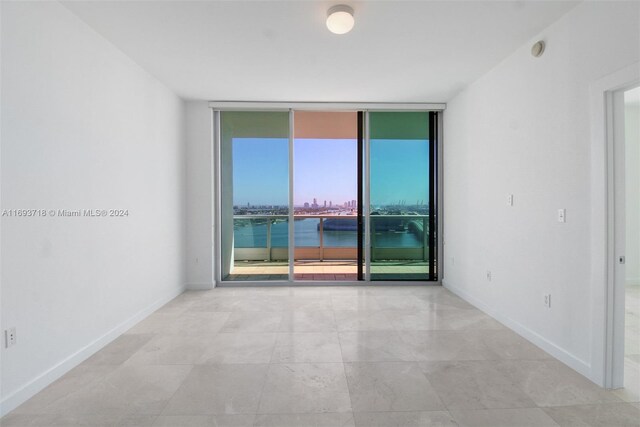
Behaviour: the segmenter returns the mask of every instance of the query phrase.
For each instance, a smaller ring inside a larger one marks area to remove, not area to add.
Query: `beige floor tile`
[[[207,415],[230,414],[252,414],[256,413],[269,366],[265,364],[219,364],[194,366],[190,374],[168,402],[161,415]]]
[[[559,425],[541,409],[537,408],[525,408],[521,409],[497,409],[475,410],[460,410],[450,411],[455,420],[457,421],[460,427],[558,427]]]
[[[345,367],[352,405],[354,412],[391,411],[412,411],[441,410],[446,409],[429,381],[415,362],[361,362],[359,363],[346,363]]]
[[[494,359],[498,357],[482,340],[478,335],[476,331],[399,331],[398,333],[401,338],[412,350],[415,356],[414,360],[425,361],[481,360]]]
[[[598,386],[560,362],[555,360],[512,360],[510,361],[503,361],[504,371],[508,373],[512,379],[537,405],[542,407],[555,406],[564,406],[586,404],[593,404],[609,402],[620,402],[621,400],[611,391],[606,390]]]
[[[221,333],[228,332],[234,332],[238,333],[249,332],[276,332],[279,330],[283,315],[281,312],[232,312],[227,321],[220,330]]]
[[[494,319],[478,310],[472,309],[447,309],[445,310],[416,310],[399,311],[395,312],[391,318],[391,322],[396,330],[501,330],[506,328]]]
[[[228,319],[230,314],[229,312],[189,312],[181,315],[168,325],[159,333],[186,336],[200,336],[213,335],[220,331]]]
[[[127,359],[150,341],[155,336],[152,334],[126,334],[120,336],[84,362],[84,364],[91,365],[118,365],[124,363]]]
[[[281,312],[289,309],[290,297],[274,295],[264,295],[256,296],[248,295],[243,298],[238,298],[234,305],[233,310],[247,312],[263,311],[272,312]]]
[[[326,413],[304,414],[289,414],[257,415],[254,426],[257,427],[343,427],[355,427],[352,413]]]
[[[447,361],[443,362],[421,362],[420,366],[441,399],[449,410],[460,409],[475,409],[536,407],[534,401],[517,386],[509,376],[501,369],[500,362],[492,361]]]
[[[125,334],[157,334],[162,333],[173,323],[177,321],[180,317],[180,313],[163,313],[155,312],[128,330]]]
[[[283,313],[281,322],[278,328],[279,332],[329,332],[336,331],[337,327],[333,310],[324,310],[322,311],[291,311]]]
[[[156,416],[154,415],[127,415],[115,414],[109,415],[101,414],[97,415],[93,414],[61,415],[40,415],[12,414],[7,417],[3,418],[0,425],[3,427],[25,427],[29,426],[66,427],[84,426],[101,427],[141,427],[152,426]]]
[[[157,335],[126,361],[125,365],[191,365],[198,362],[207,347],[207,342],[213,338],[210,336],[201,337],[170,335]]]
[[[339,331],[379,331],[392,330],[394,329],[390,319],[393,314],[383,311],[378,310],[366,311],[345,310],[347,311],[334,310],[337,326]]]
[[[191,305],[196,299],[191,297],[190,293],[183,293],[167,303],[156,311],[156,313],[165,314],[180,314],[188,311]]]
[[[354,296],[350,295],[333,295],[331,296],[333,310],[340,311],[350,310],[353,311],[373,311],[381,309],[376,298],[365,295],[358,295]]]
[[[402,339],[398,333],[394,331],[360,331],[356,332],[340,332],[339,335],[344,362],[381,361],[415,361],[417,357],[412,347]]]
[[[50,414],[55,413],[55,404],[70,394],[102,379],[108,374],[115,370],[118,366],[106,365],[91,365],[81,364],[50,385],[13,411],[12,414]]]
[[[306,332],[302,333],[283,333],[279,334],[271,360],[272,363],[309,363],[332,362],[342,362],[342,356],[339,339],[337,333],[333,332]]]
[[[351,405],[343,363],[299,364],[271,364],[258,410],[260,414],[343,412],[351,412]]]
[[[59,425],[60,415],[50,414],[37,415],[17,413],[14,411],[1,419],[0,426],[5,427],[35,427],[54,426]]]
[[[255,415],[178,415],[176,416],[158,416],[153,424],[153,427],[252,427]]]
[[[162,366],[126,366],[122,365],[101,379],[73,392],[51,405],[51,409],[56,413],[71,416],[84,414],[89,415],[98,415],[112,417],[135,414],[158,414],[189,374],[193,367],[184,365]]]
[[[204,298],[191,304],[189,311],[190,313],[201,312],[229,312],[238,310],[236,307],[243,298],[247,298],[248,295],[243,296],[229,293],[222,293],[215,297]]]
[[[413,296],[413,294],[409,294],[407,295],[394,295],[376,296],[375,299],[377,300],[379,307],[383,310],[430,310],[431,304],[424,300]]]
[[[640,403],[624,403],[638,398],[627,390],[609,391],[602,389],[440,286],[342,286],[338,281],[333,286],[232,288],[185,292],[2,419],[2,425],[93,426],[242,426],[366,426],[423,426],[436,425],[521,426],[568,425],[604,426],[633,425]],[[338,263],[304,266],[317,269],[310,276],[326,274],[332,268],[350,268]],[[255,264],[252,278],[261,277],[270,267]]]
[[[552,359],[552,356],[509,329],[504,328],[499,330],[479,330],[473,332],[474,337],[485,345],[501,359]]]
[[[425,295],[418,295],[418,299],[419,298],[431,304],[431,309],[473,309],[473,306],[444,288],[442,291]]]
[[[338,296],[360,297],[369,296],[368,291],[372,286],[326,286],[325,287],[331,296],[331,297]]]
[[[458,425],[448,411],[431,411],[413,412],[410,411],[406,412],[366,412],[354,414],[356,427],[416,427],[457,427]]]
[[[205,346],[205,350],[199,358],[197,364],[235,363],[269,363],[271,359],[277,336],[275,333],[221,333],[209,339]]]
[[[307,295],[302,296],[298,295],[288,297],[286,304],[287,304],[286,309],[290,311],[321,311],[332,310],[333,306],[332,305],[331,297],[328,295],[319,296]]]
[[[415,296],[416,289],[423,286],[401,286],[393,285],[389,286],[381,285],[375,286],[366,286],[366,293],[371,296],[375,297],[386,296]]]
[[[570,406],[547,408],[543,410],[561,426],[616,427],[636,427],[640,426],[640,409],[628,403],[612,403],[607,404]]]

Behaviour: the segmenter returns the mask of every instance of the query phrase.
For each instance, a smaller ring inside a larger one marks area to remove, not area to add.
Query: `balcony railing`
[[[428,261],[428,243],[429,215],[370,215],[372,233],[370,239],[371,248],[370,252],[372,261]],[[297,242],[294,249],[294,260],[357,260],[357,245],[355,241],[357,237],[357,217],[346,215],[294,215],[294,221],[300,221],[310,219],[318,220],[317,227],[317,242]],[[279,236],[281,240],[285,237],[284,242],[273,245],[273,230],[275,222],[286,223],[288,216],[284,215],[234,215],[234,229],[245,227],[261,227],[266,230],[266,238],[260,239],[265,243],[246,245],[234,244],[234,257],[236,261],[279,261],[288,259],[288,230],[286,236]],[[329,231],[336,233],[353,233],[353,244],[345,245],[325,244],[325,234]],[[349,221],[354,224],[339,226],[334,221]],[[327,229],[327,223],[332,230]],[[250,224],[241,224],[248,221]]]

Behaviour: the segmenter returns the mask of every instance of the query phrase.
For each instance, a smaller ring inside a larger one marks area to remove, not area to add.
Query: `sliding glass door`
[[[435,271],[435,143],[434,136],[435,114],[427,112],[370,112],[370,280],[435,280]]]
[[[358,224],[362,222],[358,201],[359,190],[362,186],[358,165],[359,157],[359,147],[362,143],[357,112],[331,112],[295,111],[294,116],[294,217],[295,253],[294,276],[296,280],[316,280],[333,281],[358,280],[358,271],[362,269],[358,256],[361,251]]]
[[[383,281],[437,281],[437,181],[436,112],[330,111],[221,111],[219,115],[218,149],[219,185],[219,246],[221,279],[225,281],[276,282],[303,282],[307,281],[348,282],[360,280]]]
[[[222,279],[226,281],[261,281],[288,280],[289,274],[288,236],[289,194],[289,112],[221,112],[220,153],[221,199],[220,204],[221,228],[221,267]]]

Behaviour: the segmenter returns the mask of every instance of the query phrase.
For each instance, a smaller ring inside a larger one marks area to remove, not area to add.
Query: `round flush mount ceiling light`
[[[539,57],[544,53],[545,47],[545,42],[541,40],[540,40],[533,45],[531,49],[531,54],[535,57]]]
[[[344,5],[337,5],[332,7],[328,10],[326,24],[328,29],[335,34],[345,34],[353,29],[355,21],[353,16],[354,12],[350,6]]]

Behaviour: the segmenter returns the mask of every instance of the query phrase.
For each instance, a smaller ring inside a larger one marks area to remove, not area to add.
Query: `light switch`
[[[558,212],[558,222],[563,223],[567,222],[566,221],[566,209],[559,209]]]

